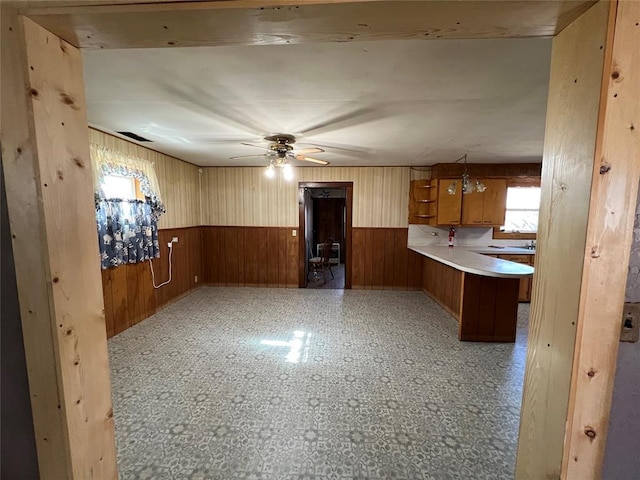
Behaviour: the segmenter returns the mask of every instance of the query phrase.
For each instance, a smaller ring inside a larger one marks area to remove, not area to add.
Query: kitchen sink
[[[488,245],[488,248],[499,249],[497,250],[504,249],[508,249],[515,248],[522,249],[531,250],[535,251],[535,246],[523,245],[514,245],[506,246]]]

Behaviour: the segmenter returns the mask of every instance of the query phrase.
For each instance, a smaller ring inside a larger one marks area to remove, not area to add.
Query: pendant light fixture
[[[481,180],[471,178],[467,171],[467,153],[453,163],[457,163],[462,160],[464,163],[464,169],[460,183],[461,182],[462,194],[468,194],[476,192],[481,193],[485,192],[487,188]],[[451,184],[447,188],[447,193],[454,196],[457,192],[458,184],[458,180],[453,180]]]

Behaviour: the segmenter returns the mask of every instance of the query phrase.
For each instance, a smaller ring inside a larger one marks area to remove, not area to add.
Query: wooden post
[[[536,270],[534,274],[525,376],[515,477],[522,480],[537,479],[559,479],[561,471],[563,446],[577,323],[589,208],[590,188],[594,159],[608,14],[608,2],[600,1],[556,36],[553,41],[541,188],[541,200],[536,259]]]
[[[13,244],[39,467],[41,478],[114,479],[117,475],[107,348],[97,244],[81,55],[79,50],[32,22],[17,15],[15,8],[4,4],[2,8],[2,122],[1,137],[7,196]]]
[[[618,2],[599,2],[554,38],[542,181],[541,227],[539,232],[527,361],[516,472],[518,478],[557,478],[583,480],[600,479],[611,402],[626,278],[640,170],[640,102],[640,2],[622,0]]]
[[[612,4],[605,62],[594,167],[578,323],[565,442],[562,477],[567,479],[594,480],[601,477],[614,381],[626,282],[640,172],[640,1],[621,0]]]

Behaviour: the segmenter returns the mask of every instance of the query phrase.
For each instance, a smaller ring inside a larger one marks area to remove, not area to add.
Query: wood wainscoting
[[[291,234],[295,230],[297,235],[298,227],[250,227],[228,226],[201,226],[203,231],[202,242],[203,276],[207,284],[219,286],[282,287],[298,287],[298,237]]]
[[[298,227],[246,227],[208,226],[203,228],[203,280],[206,284],[221,286],[285,287],[294,288],[298,286],[298,238],[291,235],[294,229],[298,235]],[[421,290],[422,286],[422,257],[407,248],[408,228],[353,228],[353,289]]]
[[[422,256],[412,251],[407,248],[408,228],[353,228],[353,241],[352,248],[353,262],[352,285],[354,289],[416,290],[420,290],[422,286]]]
[[[179,240],[174,246],[172,261],[173,281],[165,286],[153,289],[149,262],[127,265],[102,271],[107,336],[111,337],[152,315],[160,308],[174,301],[199,285],[298,288],[298,227],[262,227],[204,226],[159,230],[161,258],[153,261],[157,285],[167,280],[168,264],[167,244],[176,235]],[[422,286],[422,257],[407,248],[408,229],[404,228],[353,228],[353,289],[421,290]]]
[[[202,270],[201,247],[202,237],[200,227],[179,228],[159,230],[159,240],[161,251],[161,258],[153,260],[153,266],[156,277],[156,285],[168,280],[168,249],[167,244],[174,237],[178,237],[178,243],[174,243],[172,258],[172,282],[155,290],[153,286],[149,261],[136,264],[128,264],[102,271],[102,280],[107,337],[111,337],[136,324],[155,313],[157,309],[174,301],[195,287],[202,279]]]

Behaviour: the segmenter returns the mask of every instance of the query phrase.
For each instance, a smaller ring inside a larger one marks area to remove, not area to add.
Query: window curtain
[[[154,168],[151,162],[108,149],[98,145],[90,144],[95,201],[97,227],[101,266],[104,269],[128,263],[136,263],[160,256],[157,224],[159,217],[166,212],[162,201]],[[139,183],[144,200],[137,200],[117,198],[108,198],[103,189],[104,178],[110,175],[117,175],[136,179]]]

